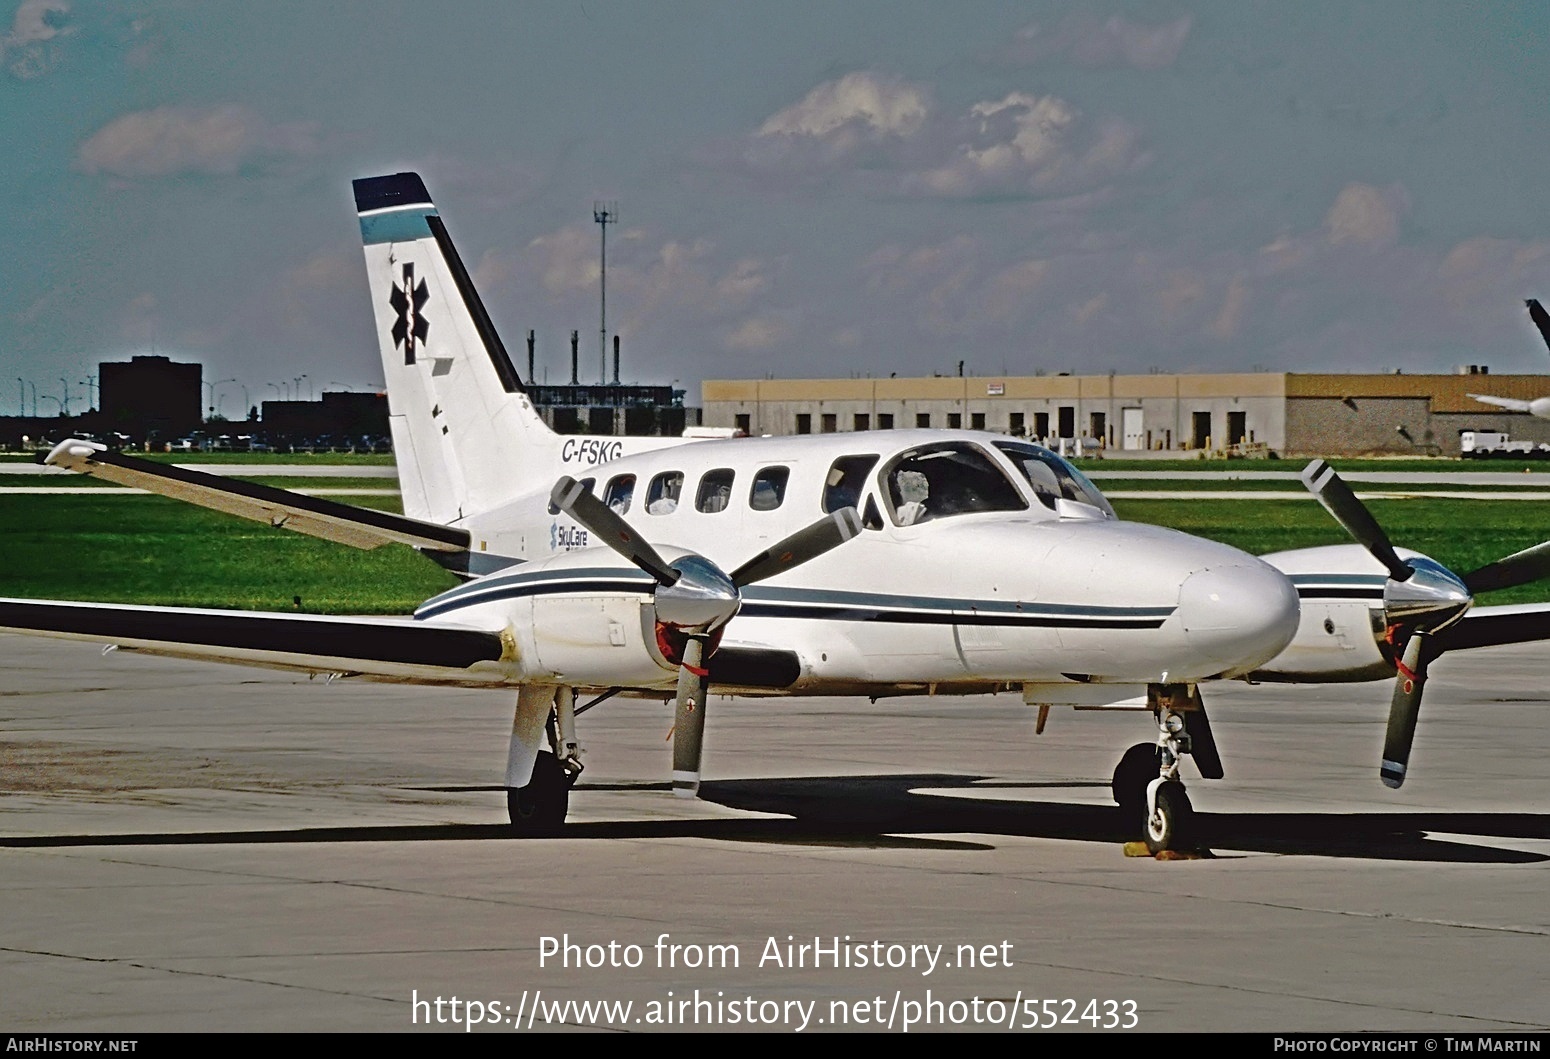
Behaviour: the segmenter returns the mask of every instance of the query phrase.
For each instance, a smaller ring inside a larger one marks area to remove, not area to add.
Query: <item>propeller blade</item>
[[[1417,632],[1410,637],[1398,666],[1399,671],[1391,704],[1380,771],[1382,782],[1390,788],[1399,788],[1405,780],[1429,661],[1425,641],[1427,633]]]
[[[704,643],[703,638],[692,636],[687,639],[679,672],[675,705],[672,788],[675,795],[686,798],[696,798],[700,780],[703,735],[705,716],[705,695],[708,672],[702,665]]]
[[[1409,579],[1414,571],[1396,553],[1389,539],[1370,512],[1329,465],[1321,459],[1315,459],[1303,470],[1301,477],[1305,485],[1337,521],[1387,569],[1392,580],[1401,582]]]
[[[1550,542],[1546,542],[1513,554],[1479,568],[1465,575],[1462,580],[1471,593],[1475,593],[1518,586],[1550,577]]]
[[[860,516],[854,507],[847,507],[836,511],[786,538],[745,562],[730,574],[731,581],[740,588],[793,568],[829,551],[859,534],[862,527]]]
[[[551,493],[551,503],[587,528],[594,536],[654,578],[660,585],[671,586],[679,580],[680,574],[671,568],[651,546],[642,538],[615,512],[573,478],[567,476],[559,479]]]

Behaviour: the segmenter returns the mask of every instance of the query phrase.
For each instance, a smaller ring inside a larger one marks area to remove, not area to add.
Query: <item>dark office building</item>
[[[100,423],[105,430],[122,432],[138,440],[154,436],[163,441],[172,440],[199,428],[203,419],[201,412],[202,368],[200,364],[175,363],[165,356],[135,356],[128,362],[103,362],[99,364],[99,391]]]
[[[383,393],[323,392],[319,401],[264,401],[261,414],[264,434],[270,444],[311,442],[326,436],[337,444],[350,443],[359,444],[364,438],[377,439],[389,435],[387,398]]]
[[[668,386],[615,384],[529,385],[528,392],[537,410],[557,433],[568,434],[652,436],[672,436],[681,434],[685,427],[698,425],[697,409],[686,409],[683,404],[684,391]]]

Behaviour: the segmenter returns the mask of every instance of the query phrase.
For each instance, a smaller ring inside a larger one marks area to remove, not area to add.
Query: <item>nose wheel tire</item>
[[[530,782],[524,787],[507,789],[508,813],[512,830],[515,834],[527,836],[552,835],[561,831],[568,811],[568,797],[575,778],[559,761],[551,751],[539,751]]]
[[[1186,849],[1192,837],[1193,825],[1193,809],[1183,785],[1175,781],[1164,781],[1156,788],[1155,807],[1147,816],[1145,824],[1145,840],[1148,850],[1154,855],[1165,851]]]

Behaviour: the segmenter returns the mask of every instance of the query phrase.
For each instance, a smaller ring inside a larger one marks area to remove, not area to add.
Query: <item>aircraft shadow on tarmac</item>
[[[977,790],[1068,790],[1074,786],[1108,788],[1105,783],[982,783],[972,776],[933,774],[752,779],[705,782],[699,791],[703,800],[733,809],[772,814],[786,818],[583,821],[565,826],[565,839],[686,838],[842,848],[936,849],[972,852],[993,849],[996,837],[1048,838],[1119,845],[1137,836],[1117,808],[1034,797],[1016,799],[974,797]],[[1550,855],[1489,845],[1489,839],[1550,840],[1550,813],[1456,813],[1431,811],[1410,813],[1197,813],[1200,847],[1223,852],[1323,856],[1399,861],[1477,863],[1541,863]],[[505,824],[430,824],[201,832],[0,837],[0,848],[287,843],[516,840]],[[664,784],[582,784],[577,791],[665,790]],[[1434,838],[1433,834],[1477,837],[1476,842]],[[419,788],[466,792],[501,788]]]

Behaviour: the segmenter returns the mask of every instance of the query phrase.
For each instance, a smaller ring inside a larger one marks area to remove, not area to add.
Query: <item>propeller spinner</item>
[[[709,655],[713,653],[718,632],[735,616],[741,604],[741,588],[808,562],[858,535],[862,519],[852,506],[835,511],[746,561],[729,575],[708,558],[691,552],[669,563],[617,513],[573,478],[562,477],[551,492],[552,503],[591,531],[595,536],[657,581],[653,599],[659,624],[672,636],[683,640],[675,699],[673,790],[682,797],[694,797],[699,787]]]

